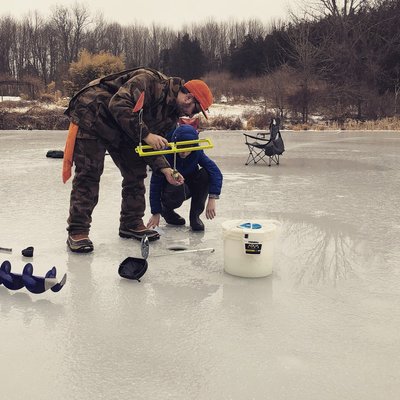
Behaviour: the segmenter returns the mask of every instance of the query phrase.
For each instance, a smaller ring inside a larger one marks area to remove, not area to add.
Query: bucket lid
[[[262,227],[262,225],[257,223],[254,223],[246,222],[239,225],[238,228],[249,229],[261,229]]]
[[[274,232],[281,226],[280,222],[275,220],[269,219],[261,219],[251,222],[247,219],[228,220],[222,223],[222,226],[224,234],[227,234],[228,232],[240,235],[240,236],[246,233],[252,234],[261,235]]]

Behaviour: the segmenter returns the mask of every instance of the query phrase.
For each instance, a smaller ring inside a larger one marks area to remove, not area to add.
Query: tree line
[[[303,122],[307,122],[311,113],[320,112],[337,119],[352,117],[359,118],[379,118],[398,114],[398,98],[400,90],[400,0],[311,0],[300,16],[292,15],[289,22],[273,22],[267,25],[257,20],[218,22],[212,20],[183,26],[179,31],[157,25],[145,26],[136,23],[126,26],[105,21],[101,15],[93,18],[86,7],[77,3],[69,8],[58,4],[46,20],[37,11],[19,20],[6,16],[0,17],[0,79],[35,80],[45,87],[52,85],[63,92],[67,91],[64,83],[70,81],[69,71],[72,64],[77,62],[83,51],[92,54],[107,53],[122,59],[124,67],[149,66],[169,74],[189,79],[209,76],[216,86],[221,79],[212,79],[213,76],[228,74],[232,80],[226,88],[217,87],[216,92],[235,95],[235,87],[243,88],[243,82],[257,81],[249,95],[265,97],[266,105],[275,107],[282,116],[289,110]]]

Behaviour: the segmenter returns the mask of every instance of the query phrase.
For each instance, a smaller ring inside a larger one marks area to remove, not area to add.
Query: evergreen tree
[[[181,77],[186,80],[189,80],[199,78],[205,74],[206,70],[206,62],[204,54],[197,39],[191,40],[188,34],[184,34],[181,38],[179,35],[176,41],[172,48],[167,50],[162,53],[162,63],[164,72],[168,74]]]
[[[248,76],[259,76],[265,73],[267,68],[267,64],[265,52],[264,41],[260,36],[255,39],[250,35],[247,35],[244,41],[240,47],[232,47],[231,50],[232,51],[230,61],[229,69],[232,74],[241,78]]]

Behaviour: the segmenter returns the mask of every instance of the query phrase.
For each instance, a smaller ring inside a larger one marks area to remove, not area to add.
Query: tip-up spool
[[[169,154],[208,149],[213,148],[213,145],[210,138],[205,138],[203,139],[191,140],[187,141],[173,142],[169,142],[166,149],[158,150],[154,150],[151,146],[147,145],[140,145],[135,148],[135,151],[141,156],[150,156],[164,154]]]

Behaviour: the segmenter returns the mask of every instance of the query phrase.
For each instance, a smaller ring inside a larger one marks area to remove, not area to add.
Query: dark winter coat
[[[221,171],[214,161],[209,158],[202,149],[196,151],[192,151],[186,158],[182,158],[176,153],[176,168],[186,180],[188,178],[201,167],[207,171],[209,176],[209,194],[220,195],[222,186],[223,177]],[[156,214],[161,213],[161,194],[164,186],[168,184],[163,174],[152,173],[150,184],[150,199],[151,213]],[[197,132],[191,127],[187,126],[178,128],[176,132],[182,128],[181,134],[173,138],[174,140],[179,141],[192,140],[198,138],[197,134],[191,133],[190,130]],[[167,154],[166,158],[172,167],[174,163],[174,154]],[[169,140],[172,134],[169,134],[167,137]]]
[[[129,143],[133,148],[137,146],[140,140],[146,137],[150,132],[164,136],[166,132],[170,132],[175,127],[179,117],[176,105],[176,99],[180,88],[185,82],[180,78],[170,78],[155,70],[147,68],[135,68],[104,77],[93,81],[75,95],[71,100],[65,114],[69,116],[71,120],[82,128],[78,134],[78,138],[99,137],[113,146],[118,147],[122,141]],[[163,156],[142,157],[154,170],[169,166]],[[140,129],[139,118],[139,112],[132,112],[142,92],[144,92],[143,119],[142,129]]]

